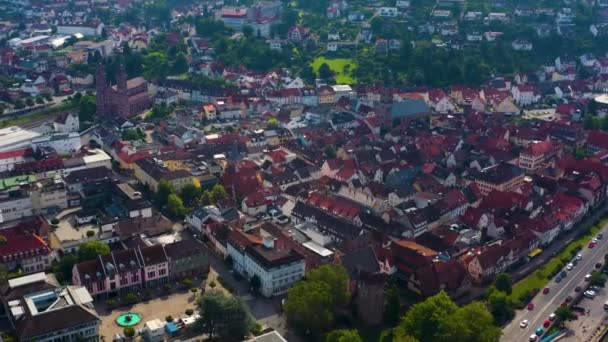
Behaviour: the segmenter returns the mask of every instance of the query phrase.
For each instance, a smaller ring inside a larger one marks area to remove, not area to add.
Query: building
[[[561,144],[551,141],[543,141],[541,142],[533,143],[529,145],[520,153],[519,160],[519,166],[527,172],[533,173],[545,165],[546,162],[562,153],[562,148]]]
[[[57,117],[53,123],[53,128],[56,133],[65,133],[78,132],[80,128],[78,115],[71,113],[66,112]]]
[[[9,280],[7,285],[2,289],[2,302],[9,321],[16,334],[18,342],[34,342],[75,341],[88,340],[97,341],[99,337],[99,328],[101,321],[92,304],[93,300],[86,288],[75,286],[60,286],[53,275],[41,272]]]
[[[318,98],[319,98],[318,102],[320,105],[325,104],[331,104],[333,105],[336,101],[335,92],[333,88],[329,86],[320,86],[318,90]]]
[[[41,134],[37,132],[29,130],[16,126],[13,126],[0,129],[0,152],[5,152],[23,149],[30,147],[30,144],[32,140],[41,136]]]
[[[494,190],[505,192],[508,192],[516,190],[522,186],[524,181],[525,175],[523,169],[516,165],[505,163],[507,162],[501,162],[491,167],[483,170],[475,176],[475,182],[479,188],[481,193],[485,196]]]
[[[111,86],[106,80],[105,71],[102,66],[98,66],[96,74],[97,106],[97,115],[108,118],[117,116],[124,117],[129,117],[149,108],[153,104],[148,92],[148,87],[147,83],[143,77],[138,77],[133,79],[127,80],[127,73],[122,66],[117,76],[117,86]]]
[[[70,155],[74,153],[79,150],[82,146],[80,134],[76,132],[69,133],[57,133],[36,138],[31,141],[32,146],[35,152],[41,148],[50,148],[54,150],[61,155]]]
[[[178,193],[187,185],[193,183],[193,176],[191,172],[184,170],[169,170],[158,163],[157,163],[151,158],[137,160],[134,164],[134,176],[142,183],[150,187],[151,190],[155,192],[158,191],[158,185],[161,180],[165,180],[169,182]]]
[[[86,37],[96,37],[101,36],[104,28],[104,24],[98,20],[94,20],[85,24],[81,24],[65,23],[57,25],[57,35],[71,35],[80,34]]]
[[[53,179],[39,180],[35,175],[25,175],[23,176],[17,176],[0,179],[0,222],[7,222],[39,214],[51,214],[67,208],[67,192],[65,186],[61,178],[57,177]]]
[[[279,249],[274,247],[274,237],[270,236],[265,237],[259,244],[259,237],[250,236],[248,239],[245,233],[233,232],[228,240],[227,247],[228,254],[232,257],[234,271],[249,279],[256,276],[260,279],[261,285],[259,291],[264,297],[271,297],[283,294],[304,276],[305,272],[305,259],[303,255],[295,250],[291,249]]]
[[[4,266],[8,271],[13,272],[20,270],[26,274],[43,271],[51,267],[52,256],[50,248],[40,235],[35,231],[31,231],[26,227],[18,224],[12,227],[2,229],[0,234],[6,238],[6,243],[0,245],[0,265]]]
[[[209,273],[209,261],[206,248],[199,242],[195,240],[183,240],[164,246],[167,257],[169,261],[169,274],[172,279],[180,279],[189,277],[200,276],[200,275]]]
[[[221,12],[220,19],[223,21],[225,25],[237,31],[241,31],[247,20],[248,16],[248,10],[245,8],[223,7]]]
[[[29,148],[25,148],[6,152],[0,152],[0,172],[9,171],[13,170],[17,164],[22,164],[31,159],[33,155],[33,151]]]
[[[98,255],[96,259],[83,262],[74,265],[72,273],[72,283],[79,286],[84,286],[95,299],[105,298],[110,295],[131,293],[146,288],[157,287],[169,281],[169,261],[162,245],[150,246],[112,252],[106,255]]]

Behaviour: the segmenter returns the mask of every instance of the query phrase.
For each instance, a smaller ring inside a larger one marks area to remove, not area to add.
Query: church
[[[127,73],[122,65],[117,76],[117,84],[112,87],[106,79],[106,75],[103,66],[98,66],[96,74],[97,108],[98,115],[104,118],[121,117],[130,117],[139,113],[151,107],[152,101],[148,93],[148,86],[146,81],[142,76],[127,80]]]

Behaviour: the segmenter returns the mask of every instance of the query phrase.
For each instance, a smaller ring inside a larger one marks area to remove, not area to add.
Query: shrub
[[[112,299],[106,301],[106,304],[108,308],[112,308],[116,306],[116,301]]]
[[[165,317],[166,322],[173,322],[173,317],[170,315],[169,315]]]
[[[256,322],[252,329],[251,333],[255,336],[259,336],[262,330],[262,325]]]
[[[163,290],[167,292],[170,292],[172,288],[173,287],[169,284],[167,283],[163,285]]]
[[[89,237],[89,238],[94,236],[95,234],[95,232],[91,230],[90,230],[86,232],[86,236]]]
[[[191,288],[193,284],[192,280],[188,278],[187,278],[183,280],[183,284],[185,288]]]
[[[197,288],[191,288],[190,291],[191,292],[194,294],[195,294],[199,291],[198,290]]]
[[[52,219],[51,220],[51,224],[54,225],[60,224],[59,223],[60,221],[58,220],[60,219],[54,218]]]
[[[132,293],[128,293],[125,297],[125,301],[129,302],[133,302],[137,300],[138,296],[136,294]]]
[[[194,312],[193,309],[186,309],[185,312],[185,314],[189,316],[193,315]]]
[[[133,327],[125,327],[123,330],[125,337],[133,337],[135,335],[135,331]]]
[[[216,283],[213,281],[212,280],[209,284],[209,285],[212,289],[216,287]]]

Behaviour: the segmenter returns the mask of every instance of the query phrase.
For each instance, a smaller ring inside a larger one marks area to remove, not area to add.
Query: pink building
[[[143,288],[156,287],[169,281],[169,261],[162,245],[144,247],[114,252],[103,256],[99,256],[95,259],[76,264],[73,269],[72,284],[86,287],[90,294],[97,299],[109,296],[118,295],[139,291]]]

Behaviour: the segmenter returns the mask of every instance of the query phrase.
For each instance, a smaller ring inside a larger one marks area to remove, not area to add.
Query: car
[[[543,294],[549,294],[550,290],[548,287],[545,287],[543,290]]]
[[[588,290],[584,292],[584,296],[588,298],[592,299],[596,296],[596,292],[592,290]]]
[[[535,332],[537,336],[541,336],[542,335],[544,331],[543,327],[538,327]]]
[[[603,233],[598,233],[597,237],[595,237],[599,240],[603,239]]]
[[[604,265],[600,262],[599,262],[595,264],[595,268],[598,269],[599,269]]]
[[[589,242],[588,247],[589,248],[591,249],[594,248],[596,243],[592,241],[593,242]]]
[[[591,274],[587,274],[584,278],[585,281],[590,281],[591,279]]]
[[[562,279],[562,277],[558,275],[555,280],[557,282],[555,283],[560,283]]]
[[[582,307],[577,305],[574,305],[571,307],[573,311],[581,313],[583,313],[587,310],[586,309]]]
[[[566,303],[570,303],[573,299],[573,297],[571,296],[567,296],[565,300]]]
[[[560,274],[561,277],[564,278],[567,276],[567,272],[566,271],[562,271]]]
[[[534,309],[534,305],[531,301],[527,306],[527,309],[530,310],[530,311]]]
[[[546,328],[550,326],[551,325],[551,321],[549,320],[545,320],[543,323],[543,327]]]
[[[576,286],[578,287],[574,287],[576,288],[574,289],[576,293],[580,292],[582,289],[582,287],[580,286]]]
[[[527,328],[529,324],[529,321],[524,319],[524,321],[523,319],[520,323],[520,328]]]
[[[576,258],[574,258],[578,261],[582,260],[582,254],[577,254]]]
[[[566,270],[570,271],[571,270],[574,268],[574,264],[572,263],[568,263],[566,267]]]
[[[554,313],[550,314],[548,318],[550,321],[554,321],[556,319],[556,315],[557,314]]]
[[[536,335],[532,335],[529,337],[529,341],[532,342],[536,342],[538,340],[538,336]]]
[[[597,240],[599,239],[595,238],[594,239],[593,238],[591,242],[596,243],[599,241]]]
[[[589,289],[596,292],[596,293],[600,291],[600,288],[597,286],[590,286]]]

